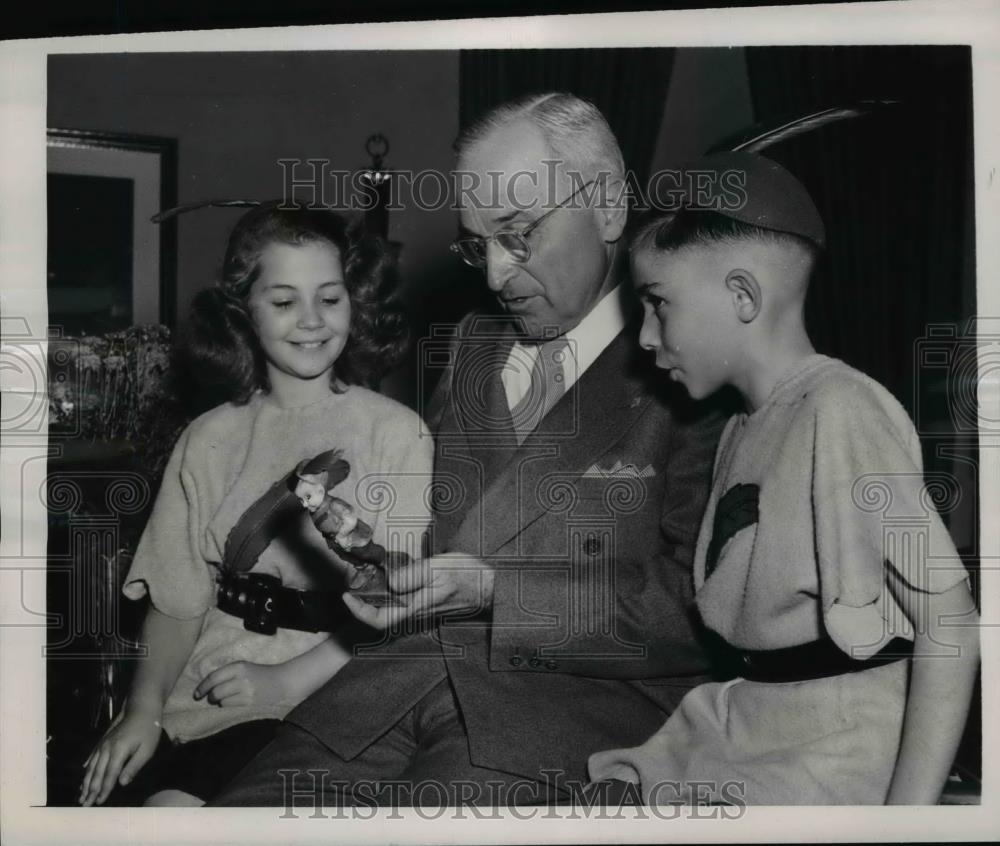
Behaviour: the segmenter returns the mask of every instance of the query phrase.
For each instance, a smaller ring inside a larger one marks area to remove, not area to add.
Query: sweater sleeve
[[[887,565],[911,587],[924,592],[941,593],[968,577],[924,480],[919,438],[903,408],[881,387],[858,381],[849,383],[818,402],[815,408],[812,499],[823,618],[828,632],[841,648],[859,658],[871,656],[895,636],[912,637],[913,627],[890,594],[884,569]]]
[[[422,556],[422,546],[430,518],[430,495],[434,446],[432,437],[423,431],[418,415],[400,405],[397,413],[384,418],[377,432],[374,446],[377,459],[374,464],[378,471],[359,481],[357,493],[359,506],[377,513],[374,529],[374,539],[392,552],[405,552],[415,559]]]
[[[169,460],[157,498],[123,586],[123,593],[130,599],[137,600],[148,594],[154,607],[168,616],[183,619],[194,618],[205,612],[214,602],[214,573],[202,554],[200,541],[206,516],[200,513],[202,505],[193,467],[199,463],[191,458],[193,424],[182,433]]]

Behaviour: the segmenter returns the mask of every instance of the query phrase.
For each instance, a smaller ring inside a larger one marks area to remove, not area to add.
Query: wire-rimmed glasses
[[[495,242],[515,261],[521,263],[527,262],[531,256],[531,248],[527,240],[528,235],[533,231],[547,218],[559,209],[565,206],[585,188],[597,181],[593,179],[581,185],[564,200],[521,229],[501,229],[486,237],[474,236],[466,236],[458,239],[450,245],[451,251],[457,254],[470,266],[481,269],[487,266],[489,242]]]

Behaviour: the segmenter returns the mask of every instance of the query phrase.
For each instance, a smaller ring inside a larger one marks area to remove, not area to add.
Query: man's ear
[[[624,231],[627,219],[628,191],[627,183],[621,178],[607,180],[604,185],[596,194],[599,204],[596,210],[603,240],[607,243],[614,243],[620,239]]]
[[[752,272],[742,269],[733,269],[727,275],[725,281],[726,286],[732,295],[735,312],[739,320],[744,323],[751,323],[758,315],[762,307],[762,292],[761,287]]]

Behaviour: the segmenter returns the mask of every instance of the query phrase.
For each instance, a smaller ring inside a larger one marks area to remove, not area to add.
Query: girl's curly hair
[[[400,296],[398,267],[393,247],[379,236],[366,232],[361,224],[348,224],[340,215],[327,210],[304,207],[282,207],[278,200],[257,206],[239,220],[230,235],[219,284],[198,293],[193,300],[184,354],[200,394],[198,405],[205,407],[227,401],[245,404],[257,389],[269,390],[266,361],[247,303],[250,289],[260,273],[262,252],[271,243],[298,245],[323,240],[338,248],[351,307],[349,338],[331,372],[331,384],[336,390],[336,381],[376,388],[382,377],[403,356],[409,336]]]

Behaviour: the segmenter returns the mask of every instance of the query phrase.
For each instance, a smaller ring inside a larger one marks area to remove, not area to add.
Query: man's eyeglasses
[[[589,180],[574,191],[563,201],[521,229],[501,229],[487,237],[469,236],[458,239],[450,245],[451,251],[457,254],[470,266],[481,269],[486,267],[489,243],[494,241],[515,261],[521,263],[527,262],[531,256],[531,249],[526,237],[547,218],[559,209],[565,206],[585,188],[592,184],[597,180]]]

